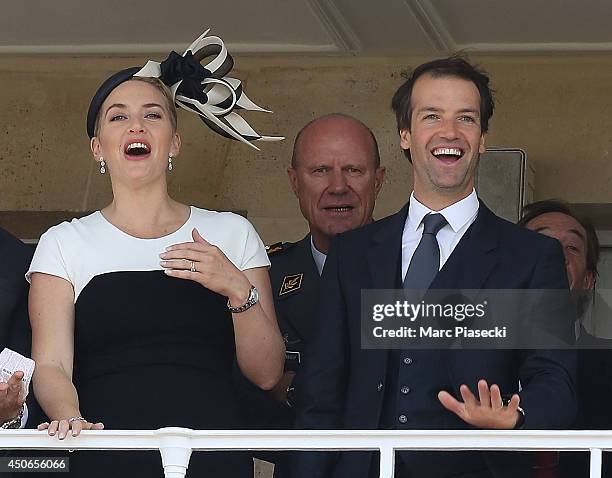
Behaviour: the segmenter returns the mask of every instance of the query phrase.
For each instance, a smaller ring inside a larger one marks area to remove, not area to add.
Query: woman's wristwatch
[[[22,405],[20,410],[17,416],[1,424],[0,425],[0,429],[17,429],[21,428],[21,424],[24,412],[24,405]]]
[[[251,285],[251,286],[247,300],[244,304],[238,307],[232,307],[228,298],[227,306],[231,313],[236,314],[234,313],[239,313],[243,312],[247,310],[256,304],[259,300],[259,295],[257,289]]]

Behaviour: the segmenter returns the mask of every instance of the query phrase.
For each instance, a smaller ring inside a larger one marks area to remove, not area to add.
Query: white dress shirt
[[[478,213],[479,203],[475,190],[473,191],[465,198],[439,211],[433,211],[418,201],[414,196],[414,192],[410,195],[409,209],[402,236],[402,278],[404,278],[415,251],[421,239],[423,231],[423,218],[429,213],[440,213],[445,217],[447,224],[441,228],[436,237],[440,248],[440,270],[444,265],[467,230],[476,218]]]
[[[321,275],[323,270],[326,258],[326,254],[323,253],[318,250],[314,244],[312,236],[311,237],[311,250],[314,262],[316,262],[315,263],[320,276]]]

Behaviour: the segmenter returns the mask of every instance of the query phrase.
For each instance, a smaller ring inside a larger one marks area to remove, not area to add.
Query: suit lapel
[[[453,289],[457,288],[468,289],[479,289],[483,287],[499,261],[498,251],[501,231],[496,217],[481,201],[478,214],[474,222],[468,229],[431,285],[431,289]]]
[[[408,212],[408,202],[400,211],[389,218],[384,226],[380,227],[373,236],[367,252],[367,258],[369,270],[372,280],[369,288],[376,289],[394,289],[401,286],[401,280],[400,276],[401,266],[401,242],[403,229]]]
[[[366,253],[371,280],[371,284],[364,284],[364,288],[377,289],[393,289],[401,287],[401,242],[403,229],[408,212],[408,202],[401,210],[387,219],[385,223],[375,232],[370,241],[370,246]],[[384,380],[389,355],[388,350],[368,350],[368,360],[363,364],[364,368],[363,372],[365,376],[378,378]],[[385,394],[380,393],[380,401]]]

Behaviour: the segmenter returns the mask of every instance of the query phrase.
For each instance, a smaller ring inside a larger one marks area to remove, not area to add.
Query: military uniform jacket
[[[298,372],[303,361],[307,359],[304,355],[304,347],[313,340],[315,332],[315,317],[318,305],[320,277],[312,255],[310,233],[299,242],[292,244],[282,244],[282,250],[270,253],[271,266],[270,275],[275,307],[278,323],[285,342],[287,352],[286,369]]]
[[[278,324],[286,346],[286,355],[285,370],[296,371],[296,376],[293,383],[299,390],[299,372],[305,360],[304,351],[305,345],[313,339],[315,316],[317,310],[318,302],[320,277],[312,255],[310,233],[297,243],[280,243],[269,247],[269,255],[271,263],[270,276],[274,302]],[[294,412],[290,407],[273,399],[268,393],[243,383],[239,388],[243,396],[244,409],[249,428],[273,428],[288,429],[293,428]]]

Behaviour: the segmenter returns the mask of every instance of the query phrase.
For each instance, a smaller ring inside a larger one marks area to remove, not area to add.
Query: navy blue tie
[[[445,226],[447,222],[443,215],[438,213],[427,214],[423,219],[424,228],[422,237],[413,255],[404,280],[404,289],[417,289],[424,290],[429,288],[439,269],[440,263],[440,254],[439,245],[436,236],[440,229]]]

